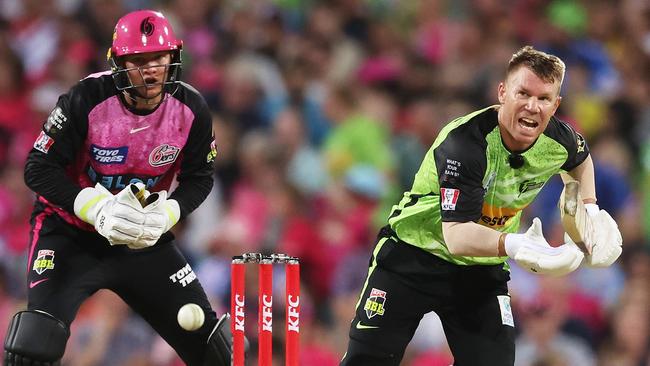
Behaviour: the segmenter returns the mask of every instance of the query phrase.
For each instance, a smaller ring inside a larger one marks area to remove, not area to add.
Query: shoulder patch
[[[63,112],[61,108],[57,106],[57,107],[52,110],[46,121],[44,126],[44,130],[50,134],[55,134],[63,129],[68,119]]]
[[[460,195],[460,189],[445,188],[441,188],[441,210],[451,211],[455,210],[459,195]]]
[[[577,149],[577,153],[581,153],[585,151],[585,149],[586,143],[584,137],[580,134],[576,132],[577,139],[576,143]]]
[[[210,150],[206,158],[207,163],[210,163],[214,161],[217,155],[217,147],[216,142],[217,141],[213,140],[210,145]]]
[[[42,152],[46,154],[48,153],[49,149],[54,143],[54,139],[49,136],[43,131],[42,130],[34,143],[33,147],[37,150]]]

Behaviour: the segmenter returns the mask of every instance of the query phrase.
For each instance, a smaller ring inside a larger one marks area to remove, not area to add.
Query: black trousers
[[[409,244],[399,241],[386,227],[382,231],[370,262],[369,273],[356,308],[356,314],[351,324],[348,349],[340,365],[398,365],[424,314],[434,310],[440,318],[447,340],[454,357],[454,366],[509,366],[514,364],[514,345],[515,333],[507,287],[509,272],[501,265],[461,266],[450,263]]]
[[[36,214],[32,219],[32,226],[27,275],[28,289],[28,309],[48,312],[70,326],[82,302],[100,289],[109,289],[121,297],[132,309],[146,320],[176,351],[187,365],[200,365],[203,361],[207,339],[218,320],[209,303],[203,289],[186,260],[173,243],[171,234],[165,234],[155,246],[141,250],[130,250],[125,245],[110,246],[107,240],[95,232],[85,232],[66,223],[57,215],[46,211]],[[176,321],[178,309],[186,303],[195,303],[203,308],[206,320],[201,328],[193,332],[184,331]]]

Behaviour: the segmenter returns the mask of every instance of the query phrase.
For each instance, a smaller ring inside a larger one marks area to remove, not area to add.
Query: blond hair
[[[552,83],[558,81],[560,85],[562,84],[566,68],[564,63],[559,57],[534,49],[532,46],[528,45],[523,47],[514,53],[508,64],[506,75],[506,77],[523,65],[535,73],[538,77],[546,82]]]

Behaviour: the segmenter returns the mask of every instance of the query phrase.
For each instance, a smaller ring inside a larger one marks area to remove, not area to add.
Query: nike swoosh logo
[[[130,130],[130,134],[133,134],[138,132],[149,128],[151,126],[143,126],[145,127],[133,128]]]
[[[361,324],[360,320],[356,325],[356,328],[361,330],[370,329],[376,329],[380,327],[376,326],[369,326]]]
[[[45,278],[37,281],[31,281],[29,285],[30,290],[32,288],[33,288],[39,284],[48,280],[49,280],[49,278]]]

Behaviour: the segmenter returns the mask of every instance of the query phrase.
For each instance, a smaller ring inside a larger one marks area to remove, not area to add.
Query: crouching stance
[[[25,182],[36,194],[27,264],[27,309],[13,316],[5,341],[5,365],[57,365],[63,356],[71,325],[81,304],[99,289],[106,289],[115,293],[149,324],[178,354],[188,366],[229,365],[231,350],[230,321],[227,315],[218,316],[212,309],[204,290],[188,262],[176,246],[171,229],[204,201],[212,187],[215,150],[210,112],[202,96],[191,86],[180,81],[182,41],[177,39],[169,22],[161,13],[146,10],[128,13],[118,21],[108,55],[111,70],[86,77],[61,96],[45,123],[30,152],[25,167]],[[205,321],[197,330],[185,331],[176,321],[179,308],[188,303],[197,304],[205,313]]]

